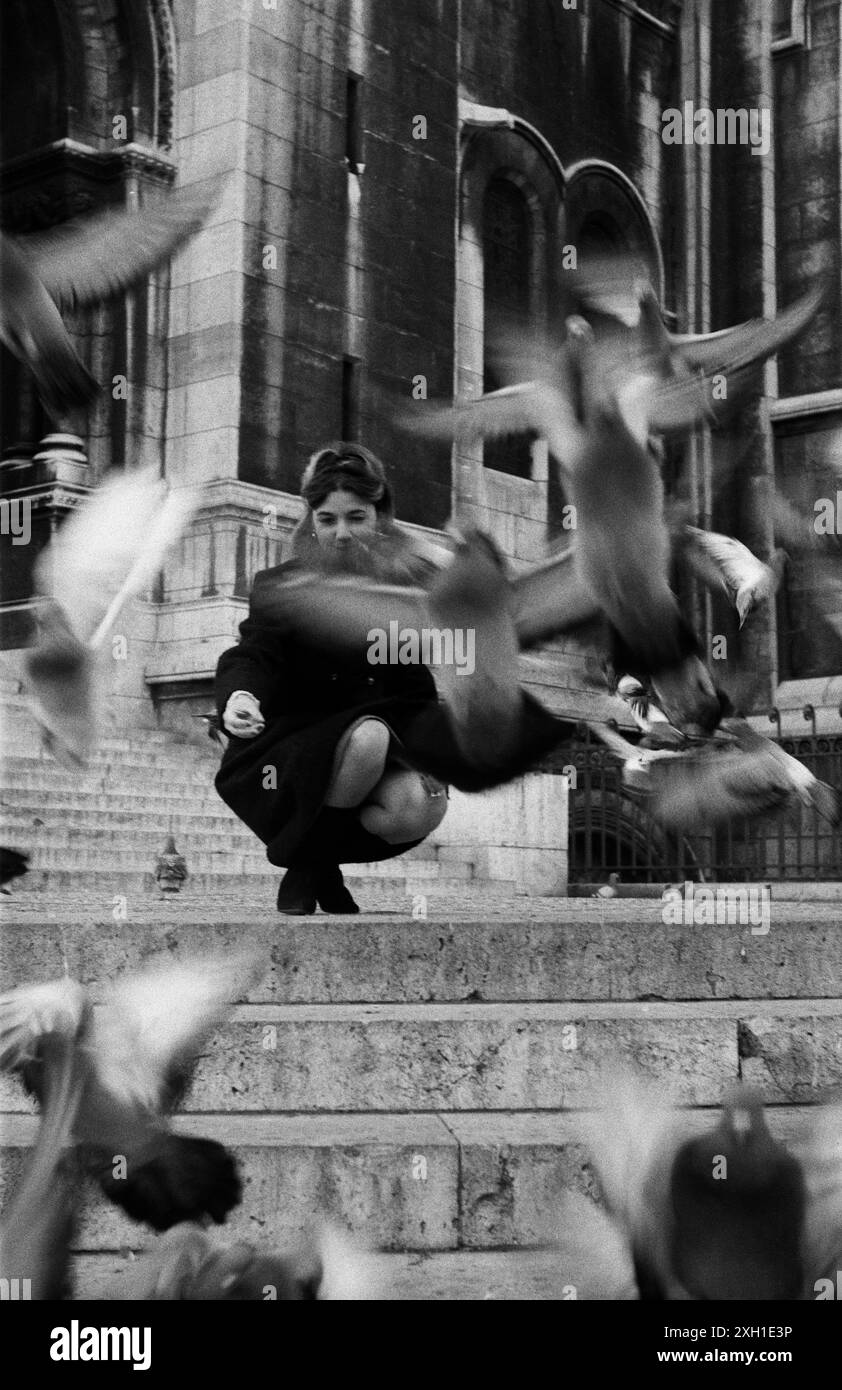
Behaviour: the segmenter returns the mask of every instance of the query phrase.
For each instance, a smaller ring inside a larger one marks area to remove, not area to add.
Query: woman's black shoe
[[[309,915],[315,912],[317,903],[314,870],[311,865],[305,866],[290,866],[282,879],[278,892],[277,903],[278,911],[290,915]]]
[[[357,904],[344,884],[343,876],[338,865],[319,866],[316,873],[315,890],[319,906],[327,913],[340,914],[358,914],[360,910]]]

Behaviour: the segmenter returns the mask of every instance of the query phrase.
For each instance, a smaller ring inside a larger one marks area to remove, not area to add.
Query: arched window
[[[605,212],[592,212],[585,217],[579,230],[576,241],[578,255],[581,260],[591,257],[596,258],[610,254],[617,254],[627,249],[627,243],[616,220]]]
[[[499,374],[498,353],[501,336],[529,322],[532,248],[530,208],[523,192],[508,178],[496,176],[488,182],[483,202],[483,225],[482,229],[484,281],[483,391],[494,391],[508,384]],[[485,442],[484,466],[526,478],[530,477],[531,453],[529,438],[523,434],[509,438]]]

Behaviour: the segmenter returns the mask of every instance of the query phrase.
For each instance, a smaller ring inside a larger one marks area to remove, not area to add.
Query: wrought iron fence
[[[737,818],[704,835],[683,836],[667,831],[648,815],[644,799],[623,786],[620,764],[583,724],[575,748],[553,759],[553,771],[572,766],[569,824],[570,884],[604,882],[615,871],[624,883],[690,881],[737,881],[817,879],[842,879],[842,834],[799,803],[762,819]],[[820,779],[842,790],[842,737],[810,735],[778,739],[780,746],[798,758]]]

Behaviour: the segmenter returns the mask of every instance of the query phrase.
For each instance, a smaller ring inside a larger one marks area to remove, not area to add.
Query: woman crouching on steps
[[[271,596],[285,580],[312,569],[337,575],[361,574],[401,583],[419,583],[433,568],[395,524],[393,499],[382,464],[370,451],[356,444],[339,443],[313,454],[300,487],[307,511],[293,533],[291,561],[255,575],[248,618],[240,626],[240,643],[222,654],[216,672],[216,700],[223,727],[231,738],[215,782],[220,796],[266,845],[269,862],[288,868],[278,892],[278,911],[291,914],[313,914],[317,905],[330,914],[360,911],[343,882],[340,863],[377,861],[397,856],[421,842],[443,819],[447,805],[446,787],[435,779],[410,767],[401,757],[401,732],[438,696],[432,675],[424,665],[370,664],[365,648],[355,657],[340,658],[290,635]]]

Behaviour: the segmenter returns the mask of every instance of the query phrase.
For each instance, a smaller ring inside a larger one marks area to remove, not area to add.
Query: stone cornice
[[[775,399],[768,401],[769,415],[772,420],[778,420],[811,416],[838,410],[842,410],[842,387],[822,391]]]
[[[675,39],[678,29],[678,20],[663,20],[653,14],[642,5],[633,0],[606,0],[612,7],[629,16],[634,20],[644,24],[653,29],[662,36],[671,40]]]

